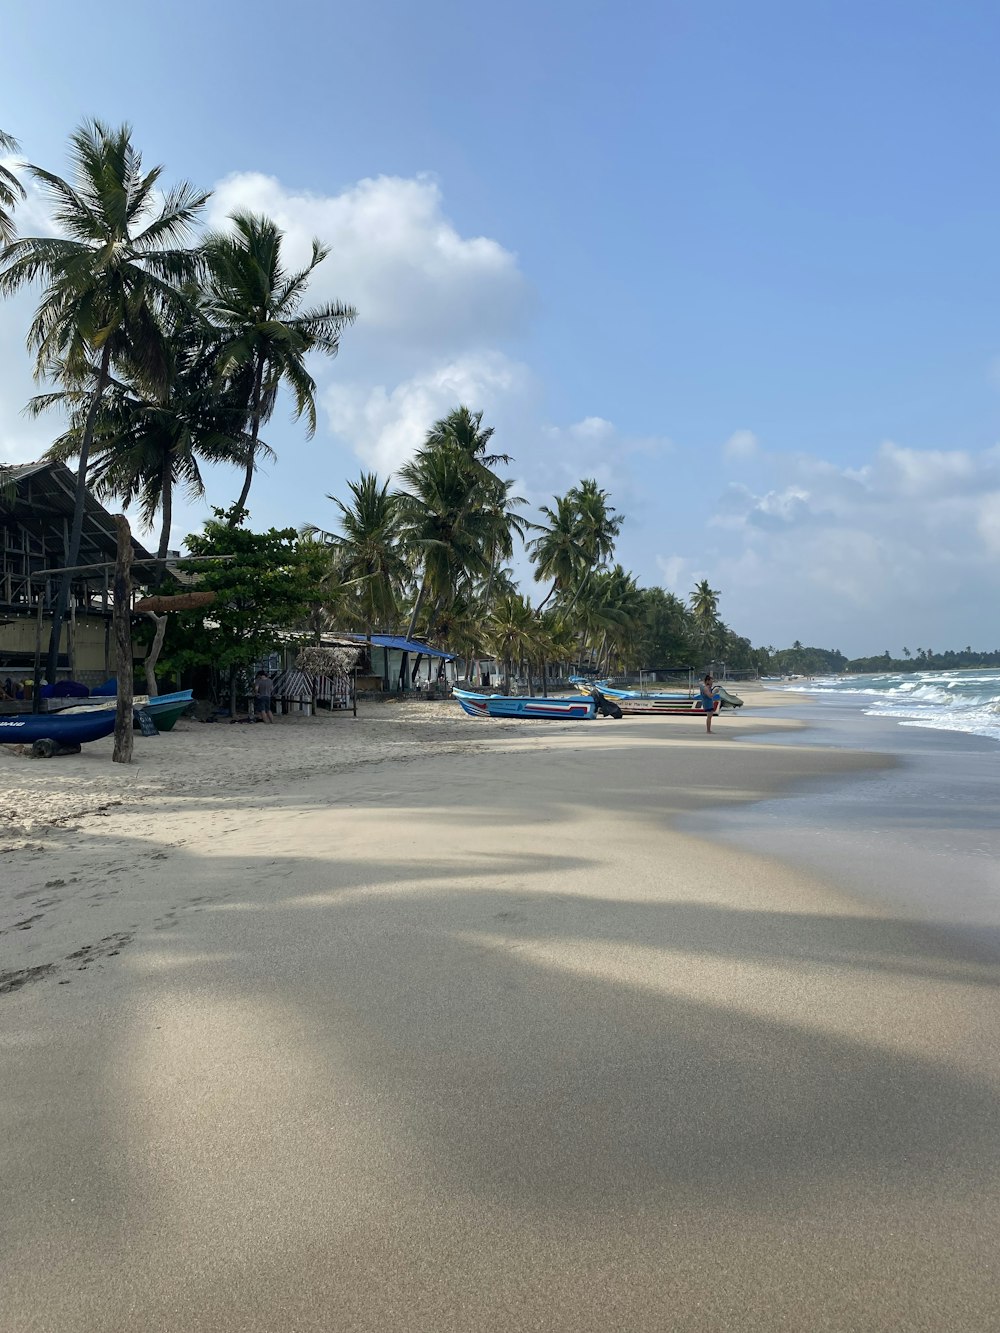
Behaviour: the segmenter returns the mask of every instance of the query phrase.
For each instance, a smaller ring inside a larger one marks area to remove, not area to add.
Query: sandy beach
[[[359,717],[281,718],[274,727],[182,724],[168,736],[137,740],[133,767],[111,766],[109,740],[63,760],[37,761],[0,750],[0,1054],[0,1327],[7,1333],[273,1333],[277,1330],[436,1333],[779,1330],[983,1333],[1000,1325],[996,1262],[1000,967],[992,952],[838,884],[836,864],[821,876],[681,829],[684,818],[707,808],[752,811],[753,802],[885,772],[893,756],[801,742],[798,697],[744,688],[748,708],[719,718],[712,736],[687,718],[633,718],[576,725],[469,720],[450,704],[362,705]]]

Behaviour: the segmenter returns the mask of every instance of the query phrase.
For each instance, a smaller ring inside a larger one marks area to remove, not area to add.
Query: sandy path
[[[945,936],[883,915],[765,859],[702,843],[670,830],[670,815],[709,800],[745,800],[827,772],[865,769],[871,757],[770,744],[707,742],[684,721],[638,719],[627,726],[476,732],[472,748],[449,730],[400,763],[355,764],[301,781],[272,748],[271,778],[239,787],[161,783],[158,818],[148,801],[21,834],[5,857],[0,965],[52,969],[0,998],[0,1156],[5,1190],[0,1223],[0,1328],[33,1331],[495,1330],[983,1330],[1000,1324],[996,1277],[997,967]],[[234,745],[273,743],[259,726]],[[396,733],[399,759],[422,744]]]

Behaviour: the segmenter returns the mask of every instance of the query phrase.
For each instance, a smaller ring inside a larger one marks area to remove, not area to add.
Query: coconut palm
[[[13,209],[17,202],[25,198],[25,191],[13,171],[0,163],[0,242],[9,243],[14,239],[16,232],[13,218],[8,210]],[[20,145],[16,139],[0,130],[0,153],[15,153],[19,151]]]
[[[126,506],[138,505],[142,524],[151,527],[158,511],[162,515],[157,560],[164,562],[168,549],[175,489],[181,486],[190,500],[204,496],[201,462],[244,464],[250,441],[244,432],[242,406],[216,385],[214,348],[205,342],[205,330],[193,308],[184,314],[172,333],[169,378],[161,393],[148,395],[139,379],[112,376],[101,402],[91,447],[90,484],[100,499],[117,498]],[[37,396],[28,406],[33,414],[55,404],[73,408],[69,429],[50,446],[47,456],[65,461],[79,454],[86,396],[79,391]]]
[[[527,543],[527,549],[535,565],[535,581],[552,579],[552,586],[538,610],[542,610],[554,594],[563,594],[579,584],[587,568],[588,551],[579,524],[578,509],[570,492],[565,496],[553,496],[555,508],[540,505],[540,511],[548,525],[538,525],[539,536]]]
[[[720,592],[711,588],[707,578],[698,582],[690,595],[689,602],[691,613],[703,650],[711,651],[719,628],[718,603]]]
[[[306,368],[305,355],[313,350],[336,356],[343,330],[357,318],[353,307],[334,301],[304,311],[300,309],[311,276],[330,250],[314,239],[309,263],[297,272],[287,272],[282,259],[283,234],[271,219],[241,210],[232,216],[232,231],[213,233],[204,241],[203,253],[208,269],[208,312],[220,337],[217,368],[220,379],[244,395],[247,430],[251,443],[242,490],[228,518],[231,526],[237,525],[244,510],[253,478],[260,426],[272,416],[280,387],[291,390],[296,419],[305,416],[310,439],[316,429],[315,382]]]
[[[483,506],[479,479],[471,470],[464,452],[447,443],[424,449],[397,473],[404,487],[399,499],[405,544],[420,572],[419,587],[406,635],[412,638],[428,595],[437,608],[447,603],[463,577],[489,574],[487,540],[494,527],[491,516]]]
[[[389,482],[380,483],[376,474],[363,472],[358,481],[347,484],[352,498],[347,504],[331,494],[327,496],[339,509],[340,533],[321,533],[333,550],[335,567],[342,580],[357,583],[351,611],[356,618],[354,627],[364,630],[395,628],[405,588],[410,580],[410,569],[403,555],[399,496],[389,490]]]
[[[525,661],[538,661],[541,655],[539,620],[529,604],[520,594],[499,598],[487,618],[485,628],[485,645],[490,654],[503,664],[503,693],[509,694],[513,664]]]
[[[591,567],[600,567],[610,558],[614,550],[615,540],[620,532],[624,518],[608,503],[609,494],[599,487],[595,479],[585,479],[568,493],[576,507],[578,518],[578,532]]]
[[[115,365],[124,364],[152,390],[162,387],[168,375],[169,351],[164,324],[183,302],[177,285],[194,275],[198,263],[191,251],[178,248],[208,197],[185,182],[160,195],[161,166],[145,172],[127,125],[113,129],[96,120],[85,122],[70,139],[71,182],[32,164],[26,168],[50,199],[59,237],[22,237],[0,250],[0,295],[8,295],[41,281],[44,294],[28,332],[28,344],[36,353],[35,377],[44,377],[55,366],[68,389],[85,389],[89,397],[81,430],[76,493],[66,561],[72,567],[79,556],[90,449],[101,401]],[[65,574],[60,584],[49,643],[47,675],[53,681],[72,575]]]

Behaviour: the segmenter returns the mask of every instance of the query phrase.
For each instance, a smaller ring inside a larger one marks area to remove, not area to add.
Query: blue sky
[[[628,515],[619,554],[641,579],[685,593],[704,574],[722,591],[724,618],[756,642],[784,644],[795,638],[859,652],[928,644],[998,646],[1000,630],[983,612],[1000,592],[1000,304],[995,257],[1000,218],[995,80],[1000,9],[979,3],[634,3],[583,2],[298,4],[280,9],[252,2],[105,7],[100,24],[76,4],[8,5],[0,125],[20,139],[27,158],[62,171],[66,134],[85,114],[130,121],[146,160],[215,191],[213,221],[240,204],[271,209],[298,247],[315,231],[335,246],[316,294],[353,300],[361,315],[336,362],[315,367],[324,410],[313,442],[281,415],[266,432],[280,457],[250,492],[254,523],[330,522],[329,502],[363,466],[398,466],[434,417],[464,396],[496,425],[523,490],[534,502],[596,473]],[[31,387],[22,340],[27,306],[13,302],[0,312],[0,454],[20,459],[40,452],[48,430],[17,415]],[[213,476],[209,500],[228,502],[236,486]],[[178,538],[199,522],[197,505],[179,515]],[[34,199],[21,226],[29,233],[45,221]]]

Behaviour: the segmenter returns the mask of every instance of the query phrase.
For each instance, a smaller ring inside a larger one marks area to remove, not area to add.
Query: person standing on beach
[[[255,680],[255,709],[265,723],[273,723],[273,716],[271,708],[273,689],[273,683],[270,677],[262,670],[257,673]]]
[[[716,701],[715,696],[713,678],[709,672],[704,678],[699,688],[699,701],[706,714],[706,730],[710,735],[712,728],[712,723]]]

